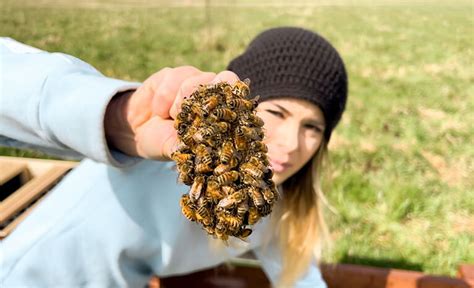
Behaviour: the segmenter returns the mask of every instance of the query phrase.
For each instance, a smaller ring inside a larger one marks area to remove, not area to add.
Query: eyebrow
[[[309,120],[312,124],[319,125],[323,127],[325,127],[325,124],[319,121],[320,120],[313,119],[309,119]],[[289,115],[292,115],[292,113],[285,108],[278,104],[274,103],[271,103],[274,105],[281,109],[281,110]]]
[[[271,103],[274,105],[281,109],[281,110],[287,114],[292,115],[289,111],[280,105],[275,103]]]

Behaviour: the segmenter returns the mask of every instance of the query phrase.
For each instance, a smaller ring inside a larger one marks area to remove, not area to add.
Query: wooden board
[[[15,177],[19,176],[21,180],[20,187],[7,196],[0,204],[0,239],[5,238],[31,211],[38,203],[41,198],[71,169],[77,165],[76,162],[12,157],[6,157],[2,156],[0,159],[0,187]]]

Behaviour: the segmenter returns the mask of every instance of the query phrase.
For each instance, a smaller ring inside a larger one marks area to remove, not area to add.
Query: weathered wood
[[[0,180],[5,181],[0,183],[5,183],[17,176],[20,176],[22,186],[8,196],[0,202],[0,239],[5,237],[31,212],[33,208],[44,195],[72,168],[78,164],[75,162],[51,160],[35,159],[12,157],[0,157],[0,167],[5,168],[0,170]]]
[[[419,272],[395,269],[389,269],[347,264],[322,264],[321,269],[323,277],[327,283],[329,288],[340,288],[344,287],[359,288],[467,288],[474,287],[463,279],[440,276],[429,275]],[[236,266],[230,269],[223,264],[214,268],[185,275],[172,277],[166,277],[162,278],[154,277],[150,280],[149,287],[158,288],[183,287],[205,287],[209,288],[226,287],[269,288],[271,285],[261,268]]]
[[[463,264],[459,266],[458,271],[458,277],[462,279],[468,283],[472,287],[474,287],[474,263],[472,264]]]
[[[26,173],[27,169],[27,165],[24,163],[13,162],[7,161],[1,162],[0,160],[0,185],[3,185],[15,177],[24,174],[28,174]],[[29,180],[25,177],[21,179],[23,183]]]

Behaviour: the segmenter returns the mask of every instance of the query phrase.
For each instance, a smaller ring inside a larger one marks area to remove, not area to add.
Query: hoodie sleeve
[[[138,158],[130,157],[109,148],[105,139],[104,118],[107,105],[113,96],[120,92],[136,89],[140,84],[106,77],[90,65],[72,56],[60,53],[49,53],[23,44],[9,38],[0,38],[0,145],[37,149],[57,155],[75,157],[87,157],[97,161],[116,166],[122,166],[136,162]]]

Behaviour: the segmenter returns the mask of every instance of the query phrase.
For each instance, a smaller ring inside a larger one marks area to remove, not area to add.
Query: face
[[[268,155],[274,174],[273,179],[276,185],[280,185],[291,176],[301,169],[314,155],[320,146],[322,140],[325,127],[324,115],[319,107],[311,103],[304,100],[291,98],[279,98],[265,101],[260,103],[257,108],[257,115],[264,120],[265,137],[264,141],[268,148]]]

